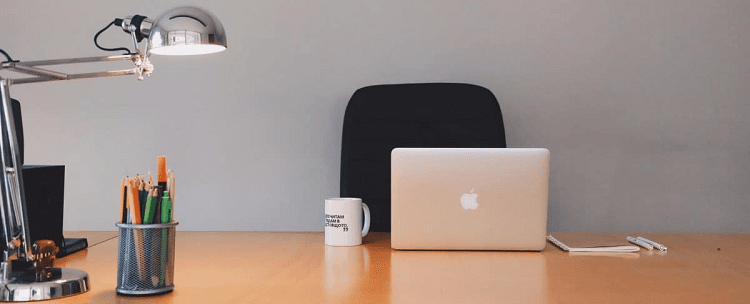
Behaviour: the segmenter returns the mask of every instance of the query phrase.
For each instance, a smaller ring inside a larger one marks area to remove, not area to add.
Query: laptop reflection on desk
[[[521,303],[548,303],[548,275],[545,255],[533,252],[481,252],[475,251],[467,252],[445,251],[392,251],[391,256],[391,298],[393,303]]]

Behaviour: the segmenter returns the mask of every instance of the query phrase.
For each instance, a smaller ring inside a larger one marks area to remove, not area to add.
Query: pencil
[[[131,220],[131,224],[141,224],[140,205],[138,198],[138,192],[135,186],[135,179],[128,179],[129,201]],[[142,232],[140,229],[132,228],[134,239],[133,239],[136,251],[135,254],[138,266],[139,279],[144,280],[145,276],[145,266],[143,262],[145,252],[143,250],[143,241]]]
[[[170,171],[168,179],[169,179],[169,195],[172,206],[172,213],[171,218],[174,219],[174,215],[175,197],[175,180],[174,171]]]
[[[131,224],[142,224],[142,219],[140,211],[140,205],[138,191],[136,187],[135,188],[135,183],[134,179],[130,179],[129,184],[130,198],[129,205],[131,213]]]
[[[120,192],[121,196],[120,203],[121,203],[120,208],[121,213],[120,214],[120,221],[124,224],[128,222],[127,206],[127,202],[126,198],[127,196],[126,177],[123,177],[121,181],[121,188]]]
[[[170,180],[172,172],[171,170],[167,170],[166,174],[166,178],[167,186],[165,190],[166,191],[171,191],[171,187]]]
[[[143,223],[146,224],[153,224],[154,222],[154,217],[156,205],[156,189],[152,189],[148,195],[148,197],[146,201],[146,204]]]

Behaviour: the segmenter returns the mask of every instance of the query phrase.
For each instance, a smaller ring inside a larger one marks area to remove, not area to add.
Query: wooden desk
[[[403,252],[390,249],[388,233],[372,233],[365,238],[366,245],[355,247],[325,247],[323,233],[223,232],[177,232],[176,251],[175,289],[172,293],[150,297],[131,297],[116,295],[117,237],[92,246],[86,251],[58,260],[58,267],[77,268],[89,272],[91,290],[83,294],[46,303],[399,303],[632,303],[746,303],[750,302],[750,234],[644,234],[670,247],[668,253],[642,251],[637,254],[613,256],[602,255],[592,256],[567,254],[550,244],[541,253],[527,252]]]

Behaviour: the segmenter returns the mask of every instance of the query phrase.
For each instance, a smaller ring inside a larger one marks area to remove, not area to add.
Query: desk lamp
[[[89,290],[88,275],[84,270],[53,268],[54,258],[58,248],[50,240],[38,240],[32,244],[28,223],[19,151],[9,89],[10,85],[54,81],[129,75],[137,75],[138,80],[143,80],[143,75],[150,76],[154,68],[149,59],[150,54],[167,55],[188,55],[214,53],[225,50],[227,45],[223,26],[213,14],[200,8],[186,6],[172,9],[163,14],[154,21],[144,16],[137,15],[115,20],[95,35],[94,42],[100,49],[108,51],[128,51],[125,55],[20,62],[12,60],[8,54],[0,50],[9,60],[1,63],[0,70],[6,69],[35,76],[28,78],[13,79],[0,77],[0,93],[2,100],[0,111],[2,134],[0,141],[0,161],[2,168],[0,189],[2,198],[0,213],[2,220],[2,231],[5,248],[0,264],[0,301],[29,301],[50,299],[78,294]],[[73,74],[68,74],[41,68],[37,66],[117,61],[131,60],[135,65],[133,69]],[[119,26],[132,37],[135,53],[126,48],[109,49],[101,47],[97,41],[98,36],[113,24]],[[149,39],[145,55],[139,50],[138,45],[144,38]]]

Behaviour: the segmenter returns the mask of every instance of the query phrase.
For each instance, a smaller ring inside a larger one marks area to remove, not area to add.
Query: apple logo
[[[466,193],[462,195],[461,196],[460,200],[462,207],[466,210],[473,210],[477,209],[479,205],[477,201],[478,194],[474,193],[474,189],[471,189],[470,193]]]

